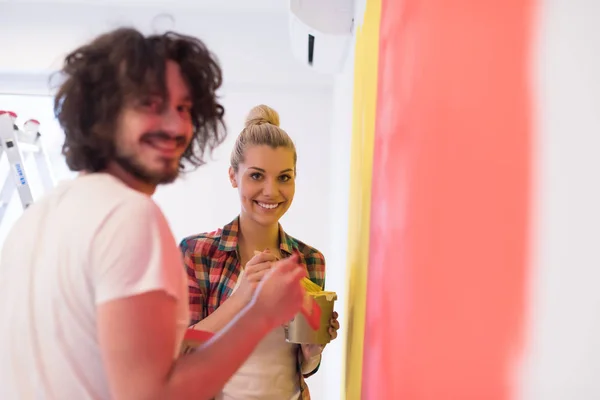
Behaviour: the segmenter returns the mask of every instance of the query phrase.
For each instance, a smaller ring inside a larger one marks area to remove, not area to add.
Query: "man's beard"
[[[168,169],[166,168],[162,171],[158,172],[154,171],[150,171],[147,169],[140,163],[136,160],[135,156],[127,155],[121,155],[117,154],[114,160],[124,170],[139,180],[147,184],[154,185],[173,183],[179,175],[179,169]],[[165,160],[165,164],[170,163]]]

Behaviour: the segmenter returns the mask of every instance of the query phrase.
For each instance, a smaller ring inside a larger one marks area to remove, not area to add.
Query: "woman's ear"
[[[238,188],[237,179],[235,172],[231,166],[229,168],[229,176],[230,182],[233,188]]]

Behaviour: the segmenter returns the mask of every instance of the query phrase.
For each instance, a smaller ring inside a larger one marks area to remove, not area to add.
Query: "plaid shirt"
[[[231,295],[241,271],[238,250],[239,217],[218,231],[190,236],[181,241],[180,248],[184,257],[185,265],[188,276],[190,317],[192,325],[205,318],[213,312]],[[306,266],[309,279],[323,288],[325,279],[325,263],[324,256],[317,250],[286,234],[280,226],[280,249],[283,257],[289,256],[296,250],[300,256],[300,263]],[[310,373],[305,375],[301,374],[301,351],[298,345],[298,362],[297,366],[302,400],[310,400],[310,394],[304,379],[315,373],[319,367]]]

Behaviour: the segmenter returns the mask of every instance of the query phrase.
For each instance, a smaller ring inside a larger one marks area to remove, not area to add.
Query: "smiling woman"
[[[279,127],[279,117],[276,111],[264,104],[252,109],[246,120],[246,125],[236,140],[230,162],[229,177],[232,187],[238,190],[241,206],[240,215],[220,230],[187,237],[180,246],[184,256],[188,278],[191,320],[197,329],[216,332],[230,322],[250,300],[253,292],[274,261],[296,253],[306,269],[311,282],[323,289],[325,277],[325,263],[323,255],[319,251],[287,234],[278,222],[287,211],[294,199],[297,155],[294,143],[286,132]],[[271,332],[259,345],[252,355],[227,384],[216,400],[226,400],[236,398],[285,399],[310,399],[309,393],[304,379],[317,371],[323,347],[312,345],[299,345],[286,342],[284,326]],[[338,322],[335,312],[328,328],[332,339],[337,336]]]
[[[229,175],[232,186],[238,189],[242,206],[242,220],[251,220],[261,226],[271,226],[276,235],[278,221],[285,213],[289,209],[295,193],[295,182],[297,155],[294,144],[286,132],[279,127],[279,116],[272,108],[261,105],[254,108],[250,113],[246,121],[246,126],[237,139],[231,157],[231,166],[229,170]],[[260,243],[267,247],[273,243]]]

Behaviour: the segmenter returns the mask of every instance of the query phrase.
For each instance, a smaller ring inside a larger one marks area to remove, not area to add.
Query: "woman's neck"
[[[241,249],[248,252],[258,251],[262,251],[268,248],[274,250],[279,248],[279,227],[278,223],[268,226],[261,225],[242,214],[240,216],[240,228],[238,240]]]

